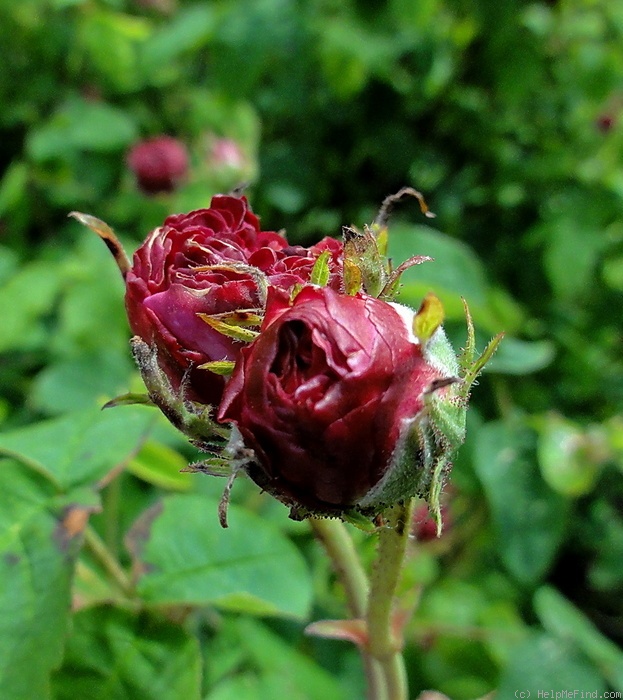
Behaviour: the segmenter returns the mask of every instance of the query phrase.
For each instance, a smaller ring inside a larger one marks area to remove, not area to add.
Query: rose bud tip
[[[121,243],[112,229],[104,222],[94,216],[75,211],[71,211],[68,216],[73,218],[96,233],[104,242],[113,256],[124,280],[131,268],[131,263]]]

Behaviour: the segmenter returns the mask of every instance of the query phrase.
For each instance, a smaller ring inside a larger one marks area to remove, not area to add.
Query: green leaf
[[[539,465],[544,479],[552,489],[566,496],[577,497],[587,494],[592,490],[597,479],[601,472],[601,465],[597,454],[593,455],[594,450],[589,437],[579,426],[557,414],[552,414],[545,417],[538,438],[538,451]]]
[[[27,143],[27,150],[34,160],[41,162],[57,158],[66,158],[76,151],[108,152],[121,150],[136,140],[138,133],[137,125],[125,111],[105,103],[74,97],[66,102],[53,116],[30,133]]]
[[[103,606],[79,612],[74,617],[63,666],[52,678],[55,700],[73,700],[77,698],[91,698],[95,700],[180,700],[198,700],[201,696],[201,663],[198,641],[180,626],[164,620],[155,619],[145,614],[136,614],[116,608]]]
[[[269,630],[266,626],[255,620],[246,617],[229,621],[226,634],[231,646],[245,650],[250,663],[257,671],[256,687],[258,692],[252,698],[288,698],[288,700],[344,700],[349,696],[336,680],[324,669],[284,640]],[[206,700],[224,700],[231,697],[231,691],[226,684],[219,684],[207,695]]]
[[[97,70],[99,83],[118,91],[127,92],[141,86],[142,71],[140,71],[139,56],[140,44],[150,36],[151,26],[146,18],[93,7],[89,12],[79,13],[79,40],[82,45],[80,48],[87,54],[89,62]]]
[[[15,272],[18,266],[19,260],[17,254],[9,248],[4,246],[0,246],[0,284],[4,284]]]
[[[215,605],[223,609],[247,613],[305,618],[308,613],[312,594],[310,577],[305,562],[295,547],[276,527],[253,514],[231,504],[228,515],[229,529],[221,529],[218,519],[218,502],[201,497],[176,495],[164,499],[157,511],[149,511],[138,522],[128,540],[139,571],[143,571],[137,585],[141,597],[150,604]],[[146,542],[140,541],[144,531],[148,531]]]
[[[69,612],[71,580],[76,543],[63,527],[54,500],[54,488],[41,477],[20,464],[0,459],[0,697],[15,700],[44,700],[50,697],[49,672],[60,664]]]
[[[592,622],[577,608],[555,589],[545,585],[534,594],[534,607],[544,627],[552,634],[565,641],[573,642],[600,670],[610,685],[619,692],[623,692],[623,652],[611,641],[601,634]]]
[[[149,83],[157,82],[158,71],[169,69],[180,56],[189,51],[196,50],[208,40],[213,35],[218,15],[213,5],[196,4],[191,6],[181,7],[169,21],[162,24],[160,29],[149,38],[141,48],[141,63],[145,78]],[[174,76],[175,72],[167,70],[168,76]]]
[[[103,398],[118,394],[127,387],[134,368],[128,350],[123,353],[116,350],[108,350],[104,347],[98,352],[84,352],[80,355],[68,359],[50,363],[38,374],[33,383],[31,393],[31,400],[33,406],[51,415],[57,415],[82,409],[89,409],[96,403],[103,403]]]
[[[605,243],[601,225],[596,220],[590,221],[575,209],[571,215],[565,214],[551,221],[544,222],[541,226],[539,232],[546,244],[544,263],[547,274],[558,298],[562,297],[579,299],[586,295],[590,287],[594,282],[594,270],[598,256]]]
[[[497,698],[539,698],[539,691],[558,693],[575,689],[593,692],[599,697],[607,689],[603,679],[593,665],[566,642],[546,634],[534,633],[515,648],[509,664],[503,671],[496,693]],[[552,693],[551,698],[558,697]]]
[[[532,341],[526,341],[506,336],[487,366],[488,371],[513,375],[524,375],[539,371],[550,365],[555,356],[555,346],[550,340]]]
[[[0,216],[5,216],[8,212],[21,206],[27,206],[25,199],[26,198],[28,182],[28,170],[27,165],[22,161],[16,160],[9,165],[0,181]]]
[[[161,443],[149,439],[141,448],[137,456],[128,462],[127,470],[139,478],[162,488],[178,491],[188,491],[192,486],[192,480],[187,473],[180,472],[187,466],[187,460],[176,451]]]
[[[0,454],[9,455],[46,476],[63,492],[82,485],[94,485],[116,468],[126,463],[145,437],[154,419],[154,413],[150,408],[129,406],[113,410],[104,411],[93,409],[38,423],[0,435]]]
[[[395,223],[389,227],[389,254],[392,259],[399,262],[415,255],[430,256],[434,261],[406,270],[401,277],[402,286],[398,298],[399,302],[417,308],[425,295],[431,291],[440,298],[449,320],[464,320],[463,297],[467,301],[477,327],[496,333],[502,330],[508,333],[516,331],[521,321],[521,314],[516,305],[506,294],[489,286],[483,265],[473,251],[465,244],[426,226],[417,226]],[[501,297],[509,303],[502,303]]]
[[[0,339],[0,352],[7,352],[8,350],[29,348],[32,343],[37,341],[37,333],[40,319],[53,308],[61,282],[58,270],[49,264],[41,261],[28,264],[7,280],[0,290],[0,308],[2,312]]]
[[[485,490],[497,536],[497,547],[500,558],[511,573],[522,583],[528,585],[533,584],[546,574],[565,535],[568,502],[549,488],[541,479],[534,457],[535,440],[533,434],[520,425],[510,425],[500,421],[487,424],[480,430],[476,440],[475,468]]]

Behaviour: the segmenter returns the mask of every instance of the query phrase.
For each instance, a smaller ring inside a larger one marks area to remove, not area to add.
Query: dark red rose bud
[[[158,362],[175,392],[183,388],[185,397],[201,404],[218,404],[226,378],[200,367],[208,362],[236,360],[243,345],[241,341],[224,334],[205,320],[229,312],[254,310],[261,315],[268,284],[277,285],[288,293],[296,285],[308,281],[315,261],[324,249],[331,251],[332,285],[339,286],[340,242],[328,239],[309,249],[292,251],[284,237],[276,232],[262,231],[245,198],[218,195],[213,198],[210,208],[168,217],[161,228],[154,230],[134,255],[132,265],[126,276],[126,307],[132,332],[157,352]]]
[[[181,180],[187,175],[189,160],[187,150],[183,143],[173,137],[165,136],[160,136],[137,143],[129,152],[127,162],[129,167],[135,175],[139,189],[148,194],[154,194],[173,191]]]
[[[295,516],[311,513],[339,515],[353,508],[370,514],[427,488],[432,475],[422,473],[433,450],[424,456],[427,425],[421,420],[437,384],[441,393],[452,390],[443,380],[456,374],[456,363],[449,368],[428,360],[410,325],[413,311],[366,295],[347,296],[328,288],[305,286],[291,303],[287,295],[270,289],[266,313],[260,336],[244,349],[224,393],[217,419],[236,424],[246,446],[254,450],[258,462],[248,467],[248,473],[259,485],[290,506]],[[413,461],[412,441],[418,442],[419,458]]]

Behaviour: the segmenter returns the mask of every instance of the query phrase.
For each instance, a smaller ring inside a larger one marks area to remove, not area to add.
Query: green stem
[[[407,700],[408,693],[406,673],[402,653],[402,639],[396,638],[392,624],[392,614],[394,610],[394,601],[403,565],[410,531],[412,500],[405,504],[395,506],[385,512],[386,524],[379,534],[378,556],[372,573],[367,615],[367,624],[369,640],[369,651],[372,656],[382,667],[386,683],[388,700]]]
[[[103,527],[104,541],[106,545],[113,554],[117,551],[118,543],[118,532],[119,512],[121,500],[121,474],[117,474],[108,485],[104,492],[104,520]]]
[[[345,590],[348,607],[354,618],[363,618],[366,613],[368,590],[368,580],[364,569],[360,561],[352,539],[342,522],[334,519],[328,519],[312,518],[310,523],[318,540],[322,543]]]
[[[88,525],[85,530],[85,542],[93,554],[118,586],[127,596],[132,596],[134,592],[132,583],[130,578],[120,565],[117,560],[97,533],[92,526]]]
[[[362,565],[353,542],[344,524],[339,520],[311,518],[310,523],[317,538],[322,544],[345,591],[349,611],[354,618],[365,619],[367,607],[369,585],[366,573]],[[385,683],[381,666],[364,648],[360,648],[367,681],[367,692],[368,700],[386,700]]]

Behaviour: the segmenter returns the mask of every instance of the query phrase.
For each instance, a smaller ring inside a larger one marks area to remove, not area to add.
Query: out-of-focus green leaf
[[[4,284],[16,270],[18,263],[18,257],[9,247],[0,246],[0,284]]]
[[[139,65],[139,45],[150,36],[151,28],[149,21],[145,18],[124,14],[118,11],[96,10],[94,7],[92,11],[83,13],[80,17],[79,36],[81,43],[91,63],[95,66],[102,81],[116,91],[125,92],[142,86],[142,77]]]
[[[545,585],[535,593],[534,602],[536,612],[543,625],[550,633],[567,642],[572,642],[594,663],[614,690],[623,692],[623,652],[611,641],[602,635],[586,616],[555,589]]]
[[[601,471],[601,461],[597,446],[592,445],[591,436],[577,425],[557,414],[552,414],[545,417],[539,431],[538,444],[539,465],[544,479],[552,489],[566,496],[578,497],[591,491]]]
[[[0,597],[0,697],[16,700],[50,699],[49,674],[61,661],[69,613],[71,580],[77,533],[69,531],[62,522],[62,512],[55,507],[55,489],[39,475],[12,461],[0,460]]]
[[[602,276],[606,284],[612,289],[619,292],[623,292],[623,256],[609,258],[609,259],[603,262]]]
[[[31,395],[32,405],[49,414],[56,415],[82,409],[90,408],[104,397],[113,396],[126,389],[133,367],[128,353],[108,352],[103,347],[103,352],[97,354],[85,353],[82,356],[50,364],[38,374],[33,384]]]
[[[516,693],[525,693],[522,697],[539,698],[538,692],[550,691],[554,693],[552,697],[556,697],[555,693],[578,689],[585,689],[597,693],[598,698],[607,688],[601,675],[595,667],[568,642],[543,633],[535,633],[516,647],[509,664],[503,671],[495,697],[510,699],[516,697]]]
[[[189,464],[184,457],[170,447],[153,440],[148,440],[141,448],[138,454],[128,462],[127,470],[139,478],[162,488],[177,491],[187,491],[192,487],[193,481],[191,475],[180,471]]]
[[[593,532],[592,547],[597,552],[590,568],[589,575],[592,586],[601,591],[616,591],[623,583],[623,515],[616,502],[608,503],[602,500],[598,500],[593,503],[591,510],[590,528]]]
[[[262,697],[267,697],[261,694],[262,683],[262,679],[252,673],[246,673],[226,678],[220,682],[204,696],[204,700],[257,700]]]
[[[569,508],[566,500],[549,488],[541,478],[534,460],[535,441],[533,434],[521,426],[498,421],[486,424],[477,435],[474,462],[475,470],[483,485],[493,520],[499,555],[505,565],[518,581],[526,585],[534,584],[548,571],[565,533]]]
[[[123,281],[113,258],[101,240],[90,231],[82,228],[77,244],[63,262],[62,273],[65,289],[60,303],[58,332],[53,339],[53,350],[61,358],[113,352],[127,354],[129,333],[123,300],[124,288]]]
[[[230,621],[226,634],[231,644],[243,649],[257,674],[256,679],[253,683],[249,677],[241,687],[245,689],[257,689],[257,694],[248,698],[286,698],[293,700],[344,700],[349,697],[346,691],[329,673],[268,629],[262,623],[246,618]],[[232,685],[226,682],[216,684],[204,700],[224,700],[232,697]]]
[[[2,312],[0,316],[0,352],[16,349],[25,349],[37,341],[40,319],[53,308],[61,282],[58,270],[42,261],[37,261],[24,266],[0,288],[0,308]]]
[[[93,485],[129,459],[146,436],[154,418],[151,408],[130,406],[106,411],[94,409],[66,415],[61,418],[49,420],[0,434],[0,454],[9,455],[48,477],[60,490],[67,491],[81,485]]]
[[[434,260],[407,270],[401,277],[402,286],[398,300],[415,308],[419,307],[422,298],[431,290],[442,300],[448,319],[461,321],[465,316],[461,297],[466,299],[475,322],[482,330],[511,333],[518,329],[521,318],[520,312],[507,294],[498,289],[493,297],[493,292],[489,287],[482,263],[466,244],[425,226],[416,226],[389,222],[389,255],[395,261],[402,261],[416,254],[428,255]]]
[[[218,503],[204,497],[175,495],[164,499],[158,508],[147,513],[137,522],[128,540],[138,570],[142,572],[137,585],[141,597],[148,603],[161,604],[215,605],[223,609],[246,613],[306,618],[311,600],[311,581],[305,562],[294,546],[275,526],[236,506],[230,505],[228,515],[229,529],[221,528],[218,517]]]
[[[4,216],[11,210],[20,205],[25,206],[25,199],[28,177],[28,172],[26,164],[22,161],[14,161],[5,171],[0,182],[0,216]]]
[[[201,667],[198,640],[180,626],[164,620],[155,619],[147,615],[137,615],[122,609],[102,606],[79,612],[74,617],[63,665],[53,676],[52,683],[55,700],[71,700],[88,697],[94,700],[182,700],[201,700]]]
[[[216,6],[212,4],[194,4],[180,8],[173,18],[153,33],[141,48],[141,64],[146,83],[157,83],[161,75],[159,71],[175,66],[175,61],[183,54],[192,50],[196,50],[212,36],[217,24],[218,15]],[[174,76],[176,71],[169,71],[168,76]]]
[[[106,103],[74,97],[70,99],[48,120],[30,132],[27,147],[31,157],[37,161],[44,161],[57,158],[66,158],[75,151],[109,152],[123,149],[136,139],[138,131],[136,123],[128,112]]]
[[[550,365],[555,356],[555,346],[550,340],[532,341],[527,341],[516,338],[505,336],[496,353],[487,365],[487,371],[513,375],[524,375],[539,371]]]

